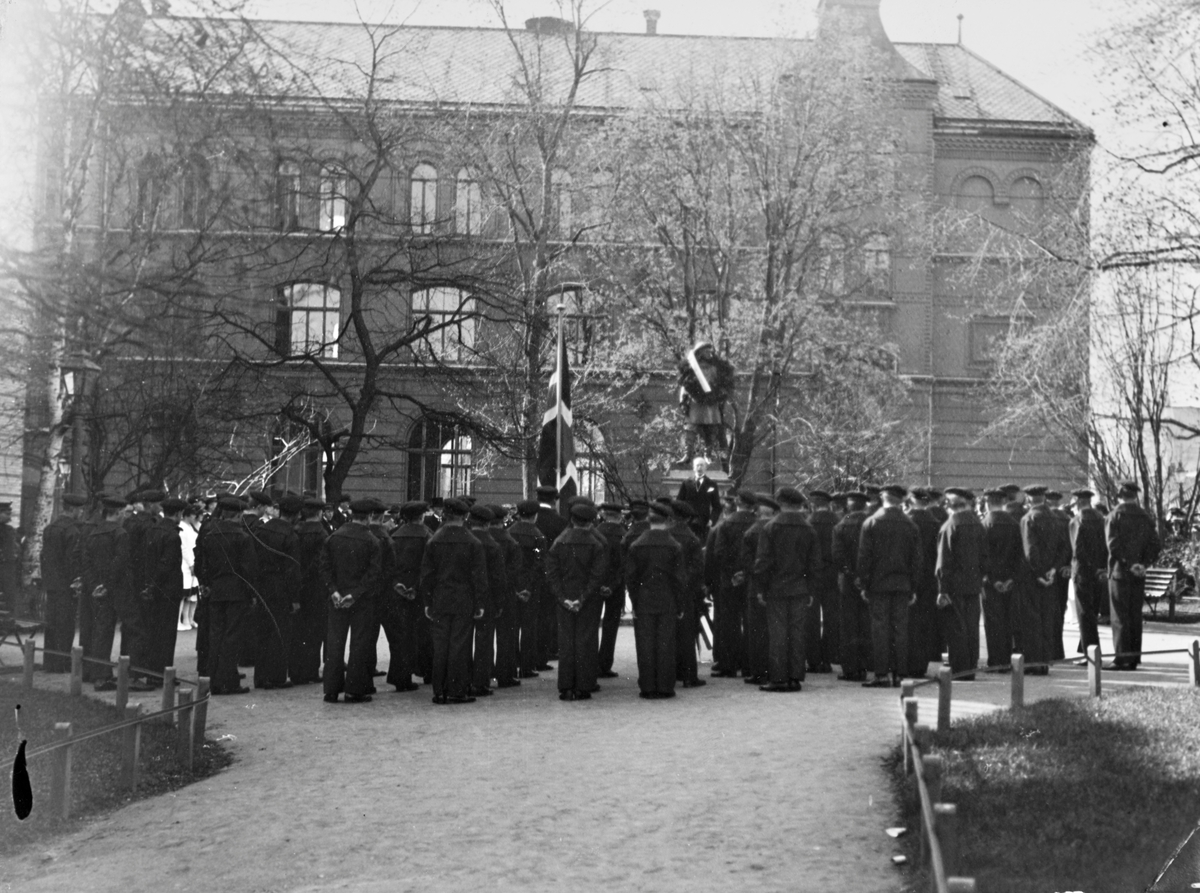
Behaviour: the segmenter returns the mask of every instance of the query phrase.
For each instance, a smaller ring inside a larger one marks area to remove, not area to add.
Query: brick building
[[[434,320],[434,331],[393,354],[377,369],[385,387],[410,396],[402,405],[383,398],[364,420],[372,438],[344,484],[351,493],[373,492],[391,500],[472,490],[485,499],[513,500],[527,487],[522,464],[472,447],[472,437],[442,412],[472,410],[466,394],[475,393],[480,411],[503,384],[505,369],[471,367],[477,348],[499,338],[506,323],[480,308],[484,267],[520,267],[522,251],[548,250],[557,264],[551,280],[587,274],[587,254],[602,235],[580,235],[597,209],[589,204],[588,170],[547,171],[550,192],[541,240],[515,241],[506,214],[455,150],[455,133],[439,121],[501,115],[513,109],[513,45],[529,36],[487,28],[370,28],[359,25],[262,21],[255,35],[302,70],[315,101],[294,94],[273,108],[269,125],[229,122],[225,137],[259,160],[222,167],[224,160],[175,167],[153,211],[166,244],[203,229],[208,242],[238,246],[210,268],[234,331],[227,342],[278,350],[280,360],[269,372],[274,384],[320,378],[313,366],[285,362],[286,355],[307,351],[333,369],[363,364],[364,351],[348,309],[361,299],[365,319],[382,331],[411,331],[416,319]],[[994,340],[1037,312],[1036,303],[961,274],[990,251],[978,239],[979,227],[1015,232],[1052,227],[1056,209],[1087,204],[1078,172],[1091,146],[1091,133],[1067,114],[959,44],[891,44],[878,17],[879,0],[824,0],[821,15],[839,15],[885,58],[895,95],[896,163],[913,187],[900,196],[921,226],[930,226],[949,210],[975,222],[960,229],[962,242],[867,238],[846,270],[870,267],[874,287],[851,302],[872,316],[910,387],[910,405],[896,409],[923,432],[924,455],[913,457],[913,474],[932,483],[1061,480],[1072,473],[1073,459],[1049,448],[978,443],[985,423],[978,394]],[[806,42],[657,34],[657,16],[647,15],[646,33],[594,33],[594,69],[581,84],[571,113],[575,140],[583,146],[603,123],[703,70],[769,71],[771,62]],[[346,170],[346,154],[370,139],[354,130],[350,110],[364,99],[350,72],[372,72],[372,110],[417,121],[389,146],[386,170],[373,178],[360,243],[372,258],[404,251],[404,275],[384,283],[382,258],[364,278],[348,275],[345,228],[366,168]],[[95,203],[108,239],[144,228],[150,177],[126,172],[127,184]],[[607,485],[632,492],[656,483],[628,467],[582,456],[586,489],[601,496]],[[320,488],[321,449],[314,445],[279,466],[273,482],[293,489]],[[774,450],[750,463],[746,480],[764,490],[783,484],[789,457]],[[195,222],[199,183],[220,177],[229,192],[221,212],[201,226]],[[655,405],[674,401],[674,371],[650,375],[639,397]],[[595,419],[591,445],[627,436],[620,419]],[[540,18],[526,25],[539,40],[571,26]],[[169,19],[162,28],[205,33],[204,20]],[[150,159],[164,140],[132,127]],[[262,452],[269,453],[282,428],[262,425]],[[600,309],[592,305],[572,319],[577,334]],[[117,488],[140,475],[117,470],[106,484]],[[226,98],[234,119],[243,96],[232,90]],[[450,285],[452,268],[476,286]],[[475,384],[454,390],[446,382],[466,377]],[[326,392],[305,399],[333,406]]]

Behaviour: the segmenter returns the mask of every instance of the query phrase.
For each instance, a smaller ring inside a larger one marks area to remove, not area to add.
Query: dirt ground
[[[372,704],[324,704],[317,685],[213,699],[209,735],[227,735],[237,762],[219,775],[171,794],[134,804],[8,861],[0,878],[0,891],[405,891],[458,890],[783,891],[895,891],[902,885],[884,829],[893,823],[892,798],[879,760],[898,737],[896,695],[812,675],[799,694],[764,694],[738,680],[717,679],[662,703],[638,700],[631,628],[622,627],[614,678],[589,702],[559,703],[552,672],[468,706],[432,706],[429,689],[398,695],[384,685]],[[955,687],[956,716],[1007,703],[1008,676]],[[1027,678],[1027,698],[1086,691],[1083,670],[1056,670],[1049,678]],[[1187,680],[1183,662],[1164,659],[1160,669],[1138,675],[1138,682]],[[193,634],[181,634],[177,660],[182,675],[194,669]],[[936,689],[925,689],[923,713],[932,722]],[[1177,647],[1181,639],[1173,635],[1146,647]]]

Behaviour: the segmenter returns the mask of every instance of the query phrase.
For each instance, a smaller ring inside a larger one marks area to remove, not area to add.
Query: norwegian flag
[[[558,354],[556,368],[549,381],[547,408],[544,413],[538,453],[538,475],[540,484],[554,486],[559,490],[560,504],[578,493],[578,478],[576,466],[570,398],[570,373],[565,343],[560,335],[558,342]]]

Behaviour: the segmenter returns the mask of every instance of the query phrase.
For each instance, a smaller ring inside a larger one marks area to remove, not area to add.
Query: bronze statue
[[[717,354],[710,342],[699,342],[685,357],[679,368],[679,402],[687,420],[684,442],[686,454],[674,467],[689,468],[696,453],[697,438],[701,438],[707,455],[719,458],[723,470],[728,471],[727,453],[728,445],[724,415],[724,406],[734,393],[734,370],[731,364]]]

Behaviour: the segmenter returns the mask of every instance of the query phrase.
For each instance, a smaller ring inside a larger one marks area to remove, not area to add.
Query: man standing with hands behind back
[[[1111,618],[1114,652],[1118,655],[1108,670],[1136,670],[1139,664],[1142,635],[1142,614],[1145,591],[1145,570],[1157,559],[1161,546],[1153,518],[1138,504],[1139,486],[1132,482],[1123,482],[1118,489],[1119,504],[1109,516],[1106,523],[1106,538],[1108,549],[1109,593],[1111,601]]]

